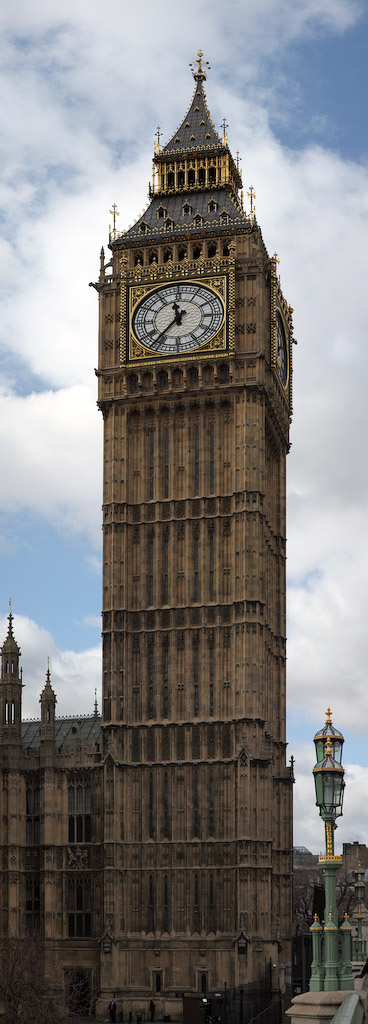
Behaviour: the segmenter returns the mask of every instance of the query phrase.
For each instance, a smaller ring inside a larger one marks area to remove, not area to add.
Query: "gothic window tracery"
[[[91,786],[89,780],[72,778],[69,782],[68,789],[68,841],[71,843],[87,843],[91,842]]]

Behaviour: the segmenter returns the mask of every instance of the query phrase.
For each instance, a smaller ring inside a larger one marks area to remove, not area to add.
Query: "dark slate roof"
[[[207,105],[202,81],[196,81],[193,98],[188,111],[177,131],[163,148],[158,156],[164,157],[177,154],[184,149],[194,151],[220,149],[224,148],[224,144],[213,125]]]
[[[63,718],[56,718],[55,723],[55,748],[69,746],[80,737],[85,742],[91,746],[95,743],[101,743],[101,716],[97,715],[89,716],[78,716]],[[40,746],[40,732],[41,724],[40,720],[27,720],[22,722],[22,741],[24,749],[38,749]]]
[[[159,241],[161,236],[169,242],[171,237],[179,234],[196,232],[204,228],[211,231],[225,227],[220,217],[223,212],[227,213],[229,218],[228,226],[239,228],[249,226],[249,221],[245,213],[237,206],[228,190],[214,187],[212,191],[193,191],[186,193],[176,193],[169,195],[155,196],[147,209],[135,224],[125,232],[115,238],[116,243],[127,240],[139,240],[143,242],[148,239]],[[218,208],[210,212],[208,206],[213,198]],[[190,205],[192,211],[189,215],[184,213],[182,208],[186,205]],[[158,213],[160,207],[166,211],[165,218],[159,219]],[[172,220],[174,224],[174,228],[166,228],[166,219]],[[196,224],[195,217],[199,214],[203,219],[202,225]],[[146,225],[147,229],[142,231],[141,224]]]

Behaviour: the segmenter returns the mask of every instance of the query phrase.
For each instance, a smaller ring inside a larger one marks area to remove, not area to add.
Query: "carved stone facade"
[[[24,857],[36,858],[31,870],[41,879],[42,927],[64,972],[75,962],[85,970],[101,1017],[113,991],[123,1012],[146,1010],[152,995],[167,1012],[180,1017],[183,995],[262,982],[273,965],[273,988],[283,987],[290,965],[292,840],[292,769],[286,765],[285,704],[285,469],[291,409],[291,310],[282,297],[274,258],[269,259],[255,218],[245,216],[238,193],[241,182],[225,138],[219,138],[210,120],[203,91],[204,71],[199,58],[193,100],[182,126],[164,150],[155,153],[150,207],[131,230],[110,240],[111,258],[107,265],[102,250],[99,282],[99,404],[104,420],[103,687],[102,741],[97,717],[94,737],[83,743],[83,722],[72,744],[55,742],[51,729],[56,704],[43,692],[41,734],[35,751],[8,744],[9,727],[2,737],[6,788],[17,770],[2,857],[16,858],[6,866],[8,897],[2,901],[3,924],[17,933],[27,920]],[[196,289],[201,296],[211,292],[224,316],[219,330],[182,336],[185,315],[194,317]],[[35,778],[41,788],[38,843],[25,843],[27,786]],[[150,342],[138,337],[139,311],[149,309],[148,296],[160,295],[161,323]],[[178,302],[166,304],[173,322],[166,317],[164,298],[174,283]]]

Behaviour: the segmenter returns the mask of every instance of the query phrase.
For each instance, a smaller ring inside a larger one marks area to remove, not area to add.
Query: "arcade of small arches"
[[[171,387],[180,389],[186,386],[190,388],[198,386],[200,382],[210,386],[216,383],[225,384],[229,382],[230,377],[228,364],[222,363],[216,365],[206,364],[202,367],[190,366],[183,370],[176,367],[170,371],[162,370],[145,371],[141,373],[131,373],[128,377],[128,392],[135,393],[142,389],[148,391],[155,386],[164,389]]]
[[[157,248],[145,249],[144,250],[138,249],[134,251],[134,266],[142,265],[143,266],[162,263],[166,263],[170,261],[177,262],[181,262],[185,259],[192,260],[196,260],[203,256],[211,259],[217,255],[229,257],[229,241],[224,241],[220,244],[212,240],[206,243],[195,242],[186,244],[178,244],[171,246],[161,246]]]

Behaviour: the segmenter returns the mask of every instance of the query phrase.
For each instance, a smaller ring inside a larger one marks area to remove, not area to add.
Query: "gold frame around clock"
[[[277,266],[278,260],[276,255],[270,259],[271,279],[271,347],[270,355],[271,357],[271,368],[276,374],[277,370],[276,359],[277,355],[276,334],[276,315],[278,310],[284,326],[286,346],[287,350],[287,379],[284,386],[280,379],[280,385],[288,399],[291,415],[292,409],[292,352],[293,334],[292,307],[288,305],[283,295],[280,284],[280,280],[277,274]]]
[[[170,260],[162,265],[152,264],[146,267],[139,264],[131,270],[127,268],[127,260],[125,254],[121,259],[121,366],[153,365],[165,361],[186,362],[208,357],[215,358],[234,353],[235,340],[235,247],[230,243],[230,253],[228,257],[217,256],[206,259],[201,255],[197,260],[190,261],[186,258],[179,263]],[[189,281],[204,286],[220,298],[224,309],[224,318],[221,326],[211,339],[202,346],[180,354],[172,353],[154,352],[136,339],[132,327],[132,319],[134,310],[144,297],[162,287],[168,286],[179,281],[185,283]]]

